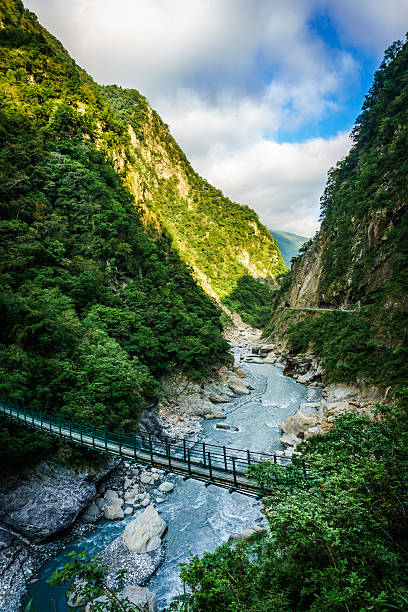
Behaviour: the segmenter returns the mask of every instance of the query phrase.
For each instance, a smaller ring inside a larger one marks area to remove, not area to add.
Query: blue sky
[[[25,0],[26,6],[36,13],[42,23],[60,39],[77,62],[100,83],[115,83],[141,91],[167,124],[197,171],[233,199],[253,207],[267,227],[311,236],[318,227],[319,199],[325,185],[328,169],[346,154],[350,146],[349,134],[385,50],[394,40],[404,38],[408,25],[408,0],[250,0],[70,0]]]

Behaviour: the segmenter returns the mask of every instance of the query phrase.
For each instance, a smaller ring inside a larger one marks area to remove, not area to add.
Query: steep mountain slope
[[[403,383],[408,380],[407,324],[408,310],[408,101],[408,45],[397,42],[388,49],[358,118],[352,134],[354,145],[348,156],[330,171],[327,186],[322,199],[322,226],[316,237],[302,248],[303,253],[293,265],[291,275],[282,280],[274,301],[275,312],[267,332],[281,338],[288,333],[290,349],[295,352],[303,352],[310,348],[321,358],[329,380],[356,380],[359,376],[382,385]],[[323,306],[336,307],[349,304],[361,304],[361,310],[352,314],[333,313],[299,314],[284,310],[285,300],[293,306]]]
[[[4,90],[6,104],[19,100],[34,121],[52,121],[54,114],[68,113],[66,120],[74,127],[80,125],[90,142],[105,154],[130,191],[146,225],[153,234],[163,233],[193,272],[194,277],[210,296],[222,300],[232,293],[241,279],[272,279],[284,269],[284,263],[274,240],[251,209],[232,202],[194,172],[183,153],[160,118],[136,90],[124,90],[116,86],[100,87],[70,58],[59,42],[40,26],[33,15],[24,9],[20,1],[4,0],[0,5],[2,25],[2,37],[8,50],[8,58],[12,63],[13,78]],[[38,58],[34,58],[30,53],[36,47]]]
[[[301,236],[288,232],[273,230],[269,230],[275,239],[279,249],[281,253],[287,268],[291,268],[291,259],[299,254],[299,250],[302,245],[310,239],[307,237]]]
[[[123,164],[125,180],[144,218],[145,223],[167,234],[184,261],[192,268],[194,277],[212,297],[223,299],[230,295],[243,277],[269,279],[284,271],[284,264],[275,241],[250,208],[232,202],[195,172],[171,135],[168,128],[136,90],[124,90],[116,86],[99,88],[103,96],[113,110],[116,118],[127,127],[130,138],[128,162]]]
[[[140,411],[158,397],[160,376],[175,369],[199,378],[211,365],[228,360],[218,307],[193,280],[190,271],[172,246],[168,234],[145,231],[128,184],[134,155],[127,125],[121,124],[91,79],[77,67],[61,46],[18,1],[0,1],[0,151],[1,265],[0,396],[32,405],[37,410],[67,415],[112,428],[135,429]],[[7,427],[0,431],[1,452],[23,458],[38,447],[36,439]]]

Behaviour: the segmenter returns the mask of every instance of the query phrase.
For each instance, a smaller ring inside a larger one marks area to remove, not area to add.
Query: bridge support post
[[[223,446],[224,465],[226,472],[228,468],[227,461],[226,448],[227,447]]]
[[[118,436],[119,453],[120,456],[122,456],[122,445],[121,438],[121,434],[119,431]]]
[[[153,447],[151,434],[149,432],[149,440],[150,450],[151,464],[154,465],[154,460]]]
[[[188,449],[187,452],[188,469],[188,472],[191,476],[191,462],[190,449]]]
[[[168,460],[169,470],[171,470],[171,444],[167,444],[167,448]]]
[[[183,439],[183,449],[184,461],[186,461],[186,441],[187,440]]]
[[[235,463],[236,458],[233,456],[231,457],[233,468],[233,473],[234,485],[237,486],[236,466]]]
[[[206,456],[205,443],[202,443],[203,458],[203,462],[205,466],[206,464]]]
[[[210,480],[213,481],[212,465],[211,462],[211,455],[209,451],[208,454],[208,462],[209,472]]]
[[[251,464],[250,450],[248,448],[247,453],[247,458],[248,466],[252,465]]]

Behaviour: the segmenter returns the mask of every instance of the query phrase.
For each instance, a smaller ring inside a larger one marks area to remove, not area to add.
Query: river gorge
[[[233,533],[241,531],[255,524],[262,524],[261,503],[249,497],[212,486],[207,488],[200,482],[169,476],[175,484],[174,491],[163,496],[166,500],[156,508],[169,527],[164,542],[164,561],[145,586],[157,596],[159,610],[165,608],[174,596],[182,592],[182,585],[179,578],[179,564],[188,560],[194,555],[213,550]],[[235,361],[246,374],[245,382],[251,390],[250,394],[233,398],[223,406],[226,413],[226,420],[206,420],[202,422],[203,430],[199,437],[204,441],[228,446],[266,452],[273,452],[282,448],[279,439],[282,434],[278,425],[297,411],[302,402],[319,401],[322,389],[307,387],[283,375],[283,366],[264,363],[247,363],[245,358],[250,348],[235,347]],[[36,608],[42,611],[51,610],[62,612],[68,609],[65,588],[48,586],[47,581],[53,571],[64,566],[71,551],[86,550],[93,554],[105,549],[113,540],[122,534],[124,527],[135,516],[128,516],[122,521],[109,521],[101,519],[93,531],[68,543],[65,548],[45,563],[31,583],[28,595],[34,598]],[[215,426],[220,422],[228,424],[232,429],[220,429]]]

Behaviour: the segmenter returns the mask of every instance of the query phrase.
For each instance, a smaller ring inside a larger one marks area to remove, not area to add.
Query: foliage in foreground
[[[365,416],[347,414],[339,418],[325,436],[317,436],[303,443],[301,450],[310,467],[310,477],[294,470],[266,464],[251,469],[251,476],[257,481],[274,486],[274,494],[265,499],[265,511],[270,529],[270,535],[248,543],[224,544],[214,553],[207,553],[182,566],[181,577],[192,592],[173,603],[172,610],[180,610],[188,604],[192,610],[207,611],[283,612],[288,611],[337,611],[406,610],[408,605],[408,473],[408,392],[390,407],[379,406],[374,421]]]
[[[73,595],[73,601],[84,601],[88,603],[89,612],[132,612],[138,610],[148,610],[148,605],[141,607],[131,603],[126,597],[120,596],[125,586],[125,578],[126,570],[119,570],[116,576],[115,587],[109,587],[106,583],[107,569],[96,556],[91,557],[85,552],[78,553],[72,552],[69,556],[73,559],[61,570],[54,572],[49,580],[49,585],[69,584],[68,595]],[[99,598],[103,598],[103,601],[94,601]]]

